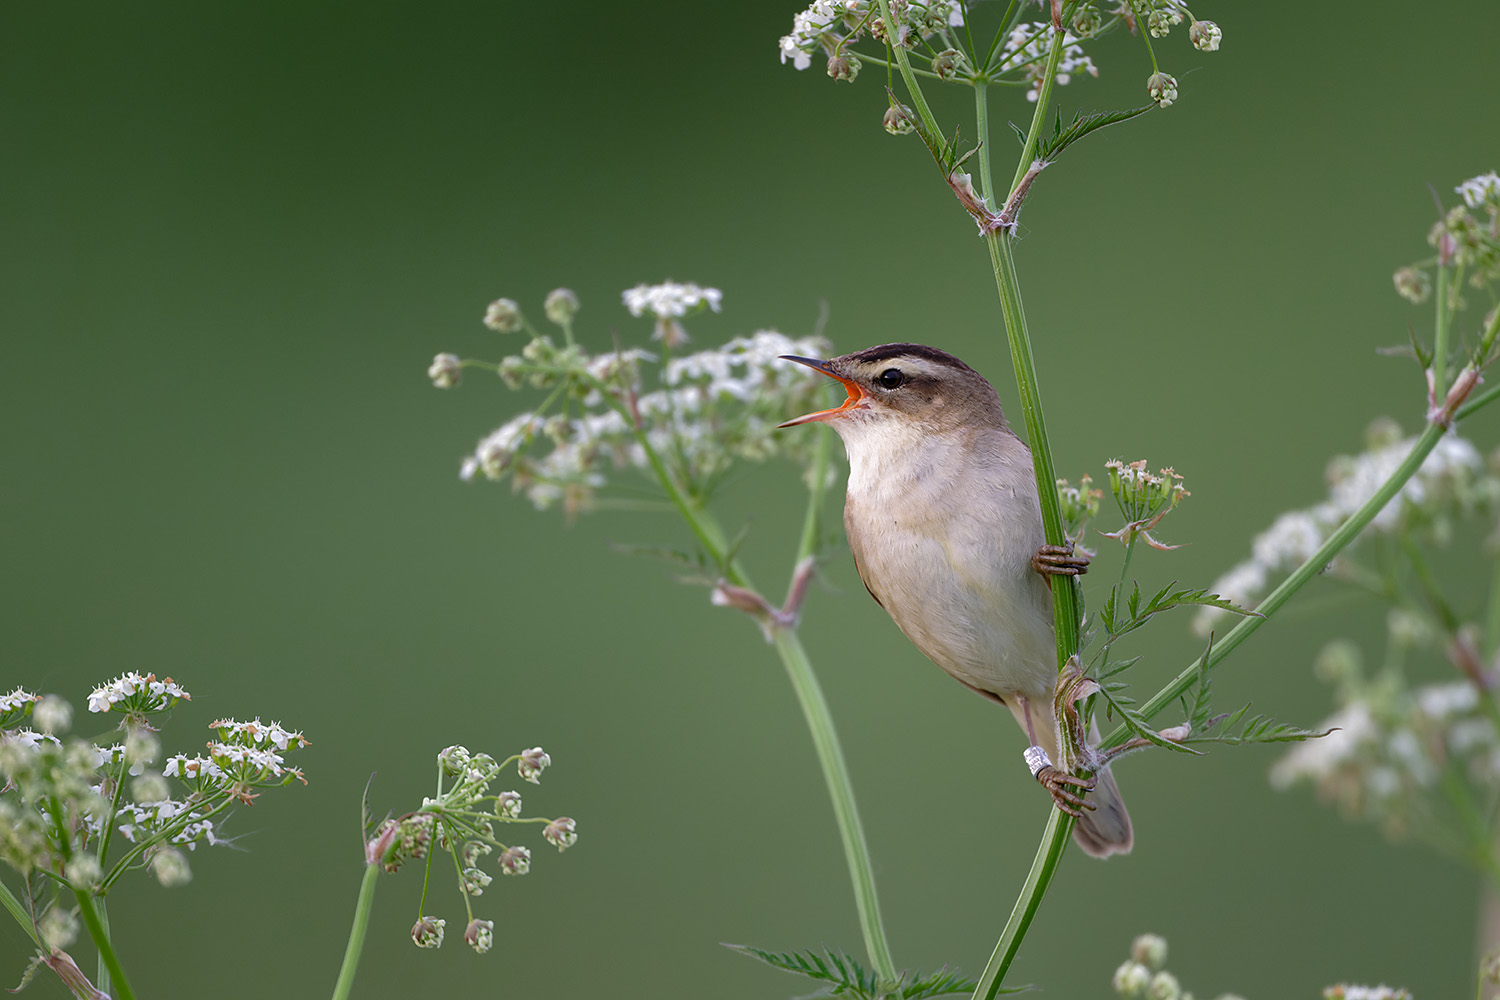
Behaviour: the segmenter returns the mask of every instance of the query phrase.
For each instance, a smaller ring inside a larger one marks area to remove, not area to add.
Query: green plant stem
[[[102,990],[109,991],[112,987],[116,1000],[134,1000],[134,995],[114,950],[107,930],[94,904],[93,898],[86,889],[75,888],[74,892],[83,921],[98,950],[100,959],[108,974],[99,976],[97,986]]]
[[[824,774],[843,844],[868,957],[883,982],[895,983],[896,973],[878,903],[873,870],[850,779],[831,714],[806,654],[794,630],[780,625],[772,630],[773,641],[798,697]],[[642,432],[636,434],[658,479],[701,545],[722,568],[729,582],[754,590],[749,577],[736,560],[729,559],[724,533],[712,516],[684,492]],[[814,550],[817,541],[824,473],[827,466],[827,441],[823,440],[815,458],[809,505],[799,545],[798,564]]]
[[[858,913],[868,955],[882,983],[896,983],[896,971],[882,921],[871,862],[852,786],[829,708],[798,636],[791,629],[776,629],[774,642],[799,700],[820,762],[833,806],[854,888]]]
[[[9,912],[38,948],[44,947],[37,933],[29,910],[4,882],[0,880],[0,904]]]
[[[1449,317],[1448,286],[1449,268],[1440,263],[1437,269],[1437,286],[1434,298],[1436,307],[1434,347],[1430,371],[1434,385],[1440,389],[1445,386]]]
[[[1066,848],[1073,819],[1055,808],[1049,811],[1047,823],[1033,864],[999,940],[973,994],[974,1000],[993,1000],[1003,983],[1004,978],[1039,907]]]
[[[992,197],[991,164],[988,130],[987,82],[983,80],[976,80],[973,85],[975,93],[976,126],[979,166],[979,181],[978,190],[987,208],[994,210],[995,206]]]
[[[1323,545],[1256,607],[1257,615],[1243,618],[1223,638],[1216,641],[1206,660],[1206,669],[1212,669],[1264,624],[1363,530],[1416,472],[1448,429],[1439,423],[1429,423],[1399,467],[1381,487],[1325,541]],[[1199,661],[1195,661],[1141,707],[1140,713],[1147,721],[1155,717],[1191,687],[1198,675]],[[1130,738],[1130,730],[1122,723],[1106,736],[1100,745],[1101,750],[1117,746]]]
[[[105,952],[101,949],[98,954],[96,964],[96,978],[95,983],[98,989],[107,994],[111,988],[111,971],[105,959]],[[103,895],[95,896],[98,921],[104,940],[111,940],[109,921],[106,902]]]
[[[362,880],[353,922],[342,966],[333,993],[333,1000],[347,1000],[353,985],[373,906],[373,898],[381,869],[380,862],[368,863]]]
[[[1043,416],[1039,390],[1008,233],[992,233],[986,236],[1021,401],[1022,411],[1030,444],[1045,537],[1048,544],[1061,545],[1066,544],[1056,487],[1056,478]],[[1057,665],[1059,669],[1077,651],[1080,617],[1076,582],[1071,577],[1058,577],[1053,580],[1052,591],[1057,649]]]

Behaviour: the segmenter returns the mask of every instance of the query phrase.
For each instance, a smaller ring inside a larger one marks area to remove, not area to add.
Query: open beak
[[[832,370],[827,361],[793,356],[780,356],[785,360],[789,360],[811,368],[839,381],[846,387],[847,399],[838,407],[807,414],[779,424],[777,428],[785,428],[810,422],[827,420],[855,407],[864,399],[865,393],[857,383]]]

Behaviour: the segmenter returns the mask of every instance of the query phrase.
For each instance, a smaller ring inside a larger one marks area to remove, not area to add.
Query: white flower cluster
[[[1461,195],[1466,205],[1471,209],[1483,207],[1487,205],[1500,205],[1500,173],[1491,172],[1468,179],[1455,188],[1456,193]]]
[[[632,315],[638,317],[650,312],[660,319],[678,318],[705,306],[719,313],[723,294],[719,289],[701,287],[695,284],[669,281],[658,285],[638,285],[621,293],[623,302]]]
[[[1320,725],[1329,735],[1294,745],[1272,768],[1270,781],[1279,790],[1305,783],[1314,787],[1324,799],[1336,803],[1348,818],[1377,821],[1396,839],[1415,835],[1443,843],[1442,818],[1452,789],[1446,782],[1457,776],[1476,790],[1493,789],[1500,780],[1500,736],[1472,679],[1406,688],[1396,672],[1387,671],[1372,679],[1364,676],[1356,646],[1336,640],[1319,655],[1317,673],[1337,682],[1341,707]],[[1393,644],[1409,640],[1410,626],[1394,611],[1389,619]]]
[[[508,474],[539,510],[561,503],[571,512],[587,509],[614,469],[653,470],[648,446],[690,481],[701,481],[722,471],[736,459],[762,460],[782,450],[807,448],[806,440],[776,438],[775,425],[812,400],[823,384],[814,373],[776,359],[783,354],[816,355],[828,348],[819,338],[793,338],[770,330],[735,339],[720,348],[672,358],[660,373],[665,387],[645,392],[640,371],[656,357],[637,349],[589,357],[577,349],[559,358],[548,371],[576,379],[580,389],[573,412],[548,415],[532,411],[519,414],[482,439],[461,465],[460,476],[467,481],[479,475],[496,481]],[[506,359],[500,370],[535,370],[537,366],[523,359]],[[670,310],[687,301],[688,295],[659,300],[658,307]]]
[[[113,710],[140,715],[164,711],[174,706],[179,699],[191,700],[190,694],[169,677],[159,680],[152,674],[141,674],[132,670],[95,688],[88,699],[88,707],[91,712],[100,713]]]
[[[1038,98],[1047,60],[1055,37],[1050,24],[1039,21],[1017,25],[1008,36],[1002,50],[999,64],[1001,72],[1020,70],[1025,72],[1031,83],[1026,95],[1028,101],[1035,102]],[[1073,73],[1083,71],[1096,78],[1100,72],[1078,43],[1082,40],[1070,32],[1065,32],[1062,43],[1064,47],[1058,66],[1056,81],[1059,85],[1069,84]]]
[[[20,687],[6,694],[0,695],[0,717],[21,711],[33,703],[41,700],[39,695],[27,691]]]
[[[214,824],[210,819],[190,819],[203,808],[201,803],[190,803],[164,799],[160,801],[127,803],[118,811],[116,829],[127,839],[134,843],[144,841],[175,828],[166,838],[167,842],[194,850],[201,843],[213,846],[227,842],[216,835]],[[186,825],[177,821],[185,817],[190,818]]]
[[[883,32],[878,4],[870,0],[815,0],[806,9],[794,15],[792,32],[779,40],[780,61],[784,64],[790,60],[798,71],[808,69],[812,63],[812,55],[821,51],[831,54],[843,43],[852,43],[865,32]],[[893,14],[903,27],[914,30],[919,37],[942,25],[958,27],[963,25],[963,5],[959,0],[897,1],[892,4]],[[838,33],[840,27],[849,33],[847,37]]]
[[[227,792],[243,798],[248,795],[251,788],[286,784],[293,780],[306,781],[301,769],[287,766],[279,751],[300,749],[310,742],[300,733],[286,730],[278,723],[264,724],[257,719],[247,724],[223,718],[210,724],[220,738],[207,744],[207,753],[190,756],[180,754],[169,757],[163,768],[163,775],[184,781],[194,792]]]
[[[1378,491],[1410,453],[1415,437],[1353,456],[1335,459],[1329,466],[1330,491],[1326,500],[1308,509],[1286,512],[1253,540],[1251,557],[1221,576],[1209,589],[1241,606],[1252,608],[1260,595],[1312,555],[1340,525]],[[1397,528],[1407,516],[1436,518],[1454,502],[1462,508],[1493,505],[1500,500],[1500,481],[1488,473],[1481,454],[1466,440],[1451,433],[1440,440],[1418,471],[1371,521],[1371,530],[1387,533]],[[1225,612],[1216,608],[1203,608],[1194,620],[1194,630],[1206,636]]]

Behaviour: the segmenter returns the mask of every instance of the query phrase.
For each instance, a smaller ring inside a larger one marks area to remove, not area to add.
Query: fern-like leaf
[[[1130,109],[1106,112],[1076,113],[1072,122],[1065,130],[1062,126],[1060,112],[1055,125],[1053,135],[1040,141],[1037,152],[1037,159],[1052,162],[1062,150],[1087,135],[1104,127],[1131,119],[1152,110],[1157,106],[1153,104]]]
[[[884,1000],[891,997],[900,1000],[919,1000],[955,994],[972,994],[977,987],[975,982],[964,977],[956,970],[945,966],[926,976],[920,971],[902,971],[895,985],[882,990],[875,974],[850,956],[832,950],[777,953],[746,945],[724,944],[728,948],[777,968],[821,982],[827,995],[845,997],[855,1000]],[[1023,992],[1031,986],[1004,988],[1003,993]]]

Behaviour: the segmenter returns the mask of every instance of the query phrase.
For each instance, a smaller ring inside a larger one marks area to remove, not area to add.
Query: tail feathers
[[[1085,810],[1074,826],[1073,835],[1076,842],[1084,851],[1094,857],[1105,858],[1113,854],[1130,852],[1133,845],[1133,831],[1129,815],[1114,777],[1106,768],[1096,775],[1097,787],[1087,796],[1087,801],[1095,806],[1095,810]]]

